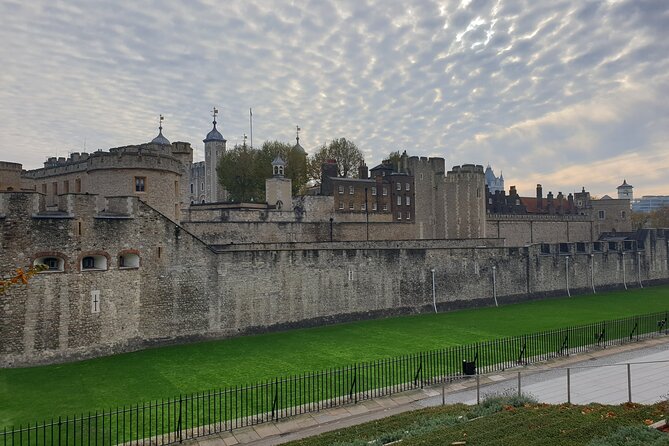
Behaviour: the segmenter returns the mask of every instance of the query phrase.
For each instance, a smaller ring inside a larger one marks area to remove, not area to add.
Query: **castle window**
[[[194,192],[194,185],[192,182],[190,185],[190,193],[193,194]]]
[[[578,200],[577,202],[577,206],[580,207],[584,206],[583,205],[583,204],[582,200]]]
[[[402,198],[399,194],[397,197],[397,204],[399,207],[402,203]]]
[[[100,255],[94,255],[88,256],[83,257],[81,261],[80,268],[82,271],[89,270],[107,270],[107,257]]]
[[[600,220],[604,220],[605,218],[605,212],[604,210],[600,210],[599,212],[598,210],[598,217]]]
[[[45,196],[47,193],[47,186],[46,184],[42,184],[42,192]]]
[[[341,184],[338,188],[338,193],[340,194],[344,194],[344,186],[342,185]]]
[[[51,256],[47,256],[36,259],[33,263],[34,266],[41,265],[46,265],[48,269],[43,272],[60,272],[64,271],[64,260],[60,258]]]
[[[201,187],[200,191],[204,191],[205,188],[204,183],[205,182],[201,182]]]
[[[75,178],[75,192],[77,193],[81,193],[81,179],[77,178],[76,180]]]
[[[383,196],[387,196],[388,194],[388,192],[387,187],[383,187]]]
[[[406,206],[410,206],[411,204],[411,200],[410,196],[407,195],[405,198],[406,198],[405,201]]]
[[[389,205],[385,204],[383,206],[383,211],[387,211],[388,210],[388,206]]]
[[[145,192],[146,188],[146,177],[134,177],[135,187],[135,192]]]
[[[397,214],[397,220],[401,220],[402,218],[402,214],[403,213],[399,212]]]
[[[402,189],[402,184],[398,182],[397,184],[396,182],[396,189],[397,191],[401,191]]]
[[[423,180],[424,179],[424,175],[422,172],[420,175],[420,180]]]
[[[126,269],[139,268],[140,260],[139,255],[132,253],[125,253],[118,256],[118,263],[119,269]]]
[[[349,202],[349,210],[354,210],[354,204],[353,202]]]
[[[372,196],[376,196],[377,195],[377,191],[376,187],[372,187],[371,192]]]
[[[406,183],[405,186],[405,191],[410,191],[410,183]]]
[[[377,204],[375,201],[372,205],[372,209],[373,211],[377,211]]]
[[[609,242],[608,245],[608,250],[611,251],[617,251],[618,249],[618,247],[617,242]]]
[[[176,181],[174,182],[175,194],[175,195],[179,196],[179,183],[180,182]]]
[[[406,220],[410,220],[411,218],[411,214],[412,213],[408,212],[406,214]]]
[[[626,211],[621,211],[621,218],[624,219],[626,218]]]
[[[52,195],[56,196],[57,194],[58,196],[58,184],[57,182],[53,182],[52,185]]]
[[[339,203],[339,209],[342,210],[344,209],[344,204],[341,200]]]
[[[65,194],[69,193],[69,181],[67,180],[66,179],[63,183],[63,191]]]
[[[354,186],[349,186],[349,194],[352,195],[354,194]]]
[[[493,202],[492,198],[490,198],[489,197],[488,202],[491,206],[493,203]]]
[[[540,250],[541,254],[549,254],[551,253],[551,249],[549,244],[543,243],[542,243],[540,247]]]
[[[362,211],[366,211],[366,203],[362,203],[361,205],[361,209]]]

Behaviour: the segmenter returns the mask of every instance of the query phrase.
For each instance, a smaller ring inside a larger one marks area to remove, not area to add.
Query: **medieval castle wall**
[[[591,218],[587,216],[575,215],[542,215],[520,214],[507,215],[501,214],[489,214],[486,221],[486,236],[505,239],[507,246],[523,246],[528,244],[539,243],[580,242],[597,240],[599,235]]]
[[[383,241],[225,247],[212,247],[135,197],[106,198],[83,194],[68,194],[60,197],[59,210],[45,212],[44,198],[40,193],[0,193],[0,270],[8,271],[47,256],[62,259],[62,270],[48,271],[35,276],[27,286],[12,287],[0,300],[0,366],[32,365],[133,350],[155,344],[233,336],[261,331],[394,314],[421,312],[432,306],[432,271],[439,310],[491,304],[493,293],[492,267],[496,269],[495,291],[501,303],[549,295],[564,295],[568,283],[572,292],[591,292],[591,288],[637,286],[638,280],[653,282],[668,280],[666,231],[650,231],[637,243],[567,243],[503,248],[498,240],[467,241],[429,240],[414,242]],[[87,255],[107,259],[104,268],[86,269],[81,262]],[[125,266],[120,259],[128,253],[139,257],[138,265]]]

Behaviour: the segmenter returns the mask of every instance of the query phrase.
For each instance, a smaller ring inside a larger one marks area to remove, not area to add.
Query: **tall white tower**
[[[213,110],[213,129],[207,135],[203,141],[205,145],[205,193],[207,202],[214,202],[225,201],[227,198],[226,190],[218,183],[217,167],[221,158],[226,150],[226,141],[216,127],[217,122],[216,118],[218,111],[215,107]]]

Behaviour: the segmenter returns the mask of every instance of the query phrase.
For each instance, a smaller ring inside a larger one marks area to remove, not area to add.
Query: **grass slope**
[[[505,306],[359,322],[186,345],[159,348],[74,363],[21,369],[0,369],[0,427],[99,409],[237,384],[245,384],[266,379],[374,359],[503,337],[669,309],[669,285],[649,288],[539,301]]]
[[[401,446],[430,445],[448,445],[454,442],[464,442],[468,445],[487,446],[497,445],[578,446],[589,445],[593,440],[602,439],[596,444],[655,445],[669,446],[669,436],[646,431],[645,424],[669,417],[669,402],[650,405],[626,404],[615,406],[592,404],[586,406],[527,404],[517,407],[506,405],[496,412],[480,415],[480,407],[457,405],[426,409],[411,412],[289,443],[289,446],[378,446],[388,441],[401,438]],[[613,442],[608,438],[622,427],[633,427],[622,443]]]

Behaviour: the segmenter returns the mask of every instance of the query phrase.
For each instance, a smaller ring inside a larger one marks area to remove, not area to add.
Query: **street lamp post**
[[[330,242],[334,241],[333,240],[333,217],[330,217],[329,221],[330,223]]]
[[[366,221],[366,240],[369,241],[369,218],[368,199],[368,189],[366,186],[365,191],[365,201]]]

